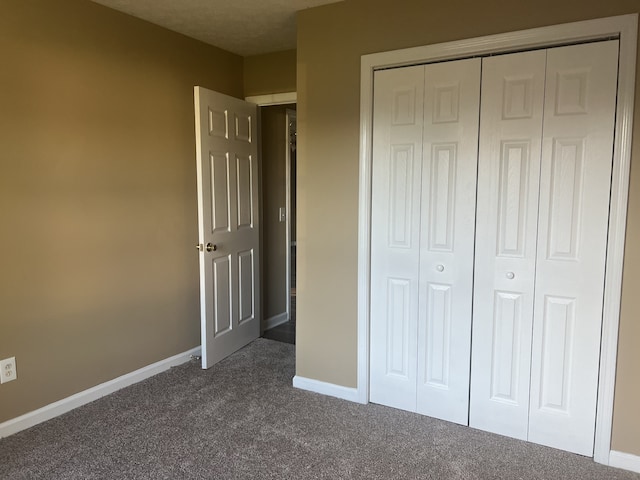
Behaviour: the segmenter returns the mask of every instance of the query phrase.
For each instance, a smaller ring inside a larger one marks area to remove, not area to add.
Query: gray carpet
[[[0,479],[444,479],[611,479],[640,480],[640,475],[595,464],[591,459],[376,405],[360,405],[294,389],[290,386],[294,371],[294,346],[260,338],[208,371],[202,371],[196,363],[185,364],[38,426],[0,441]]]

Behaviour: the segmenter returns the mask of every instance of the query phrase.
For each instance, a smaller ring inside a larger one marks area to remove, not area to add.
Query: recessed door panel
[[[212,261],[212,267],[214,290],[214,323],[215,327],[214,334],[214,338],[228,332],[233,328],[232,307],[231,267],[230,256],[218,257]]]
[[[499,200],[498,243],[497,256],[508,257],[518,257],[522,258],[525,254],[527,240],[525,234],[531,227],[527,228],[527,220],[535,222],[536,218],[528,219],[529,205],[528,187],[531,180],[529,174],[531,166],[530,150],[531,139],[511,141],[503,141],[501,147],[501,156],[499,170],[499,183],[498,190]]]
[[[523,400],[519,395],[518,387],[522,382],[520,376],[522,372],[520,368],[522,337],[523,332],[522,325],[527,320],[523,318],[523,294],[512,292],[495,292],[494,303],[495,307],[492,329],[491,389],[491,400],[517,405]]]
[[[210,224],[212,228],[212,233],[216,233],[230,231],[230,184],[229,160],[227,155],[223,153],[211,153],[209,161],[210,162],[209,171],[211,175],[210,182],[211,187],[210,189],[209,210],[211,215]]]
[[[453,250],[454,229],[455,217],[457,157],[457,142],[442,144],[433,144],[431,159],[430,192],[431,190],[429,224],[429,250],[449,252]]]
[[[553,142],[549,181],[550,185],[547,258],[555,260],[578,260],[578,253],[579,221],[582,216],[582,202],[584,178],[584,150],[585,138],[554,138]]]
[[[396,126],[407,126],[416,125],[416,95],[422,99],[422,91],[420,86],[416,85],[410,85],[408,86],[401,86],[392,90],[391,107],[391,125]],[[419,113],[423,108],[418,108]]]
[[[399,376],[409,380],[410,374],[410,342],[411,334],[410,329],[411,323],[411,280],[405,279],[389,278],[386,299],[387,306],[386,325],[387,344],[386,349],[386,374]]]
[[[540,409],[555,414],[568,414],[569,396],[569,385],[573,371],[572,364],[572,353],[575,336],[575,314],[576,298],[568,298],[547,296],[544,300],[544,310],[542,314],[541,363],[540,388],[540,398],[532,400],[534,405],[537,399]]]
[[[414,145],[391,145],[391,151],[389,171],[390,173],[388,235],[390,248],[411,248],[412,230],[414,228],[412,215],[414,204],[414,183],[412,177],[416,160],[414,156]]]
[[[224,110],[214,109],[208,108],[208,121],[209,135],[210,135],[226,139],[228,139],[228,111]]]
[[[252,135],[252,126],[253,116],[249,114],[242,112],[237,112],[235,115],[235,140],[241,142],[252,143],[253,140]]]
[[[427,343],[424,370],[426,374],[424,382],[430,386],[445,389],[449,389],[450,367],[451,329],[452,318],[451,313],[451,297],[452,289],[451,285],[429,284],[427,297],[428,301],[428,310],[426,331]]]
[[[255,287],[254,282],[255,276],[254,253],[252,249],[247,251],[242,251],[238,253],[238,260],[239,282],[240,286],[239,293],[239,324],[255,319],[254,309],[255,299]]]
[[[534,116],[535,108],[534,103],[536,99],[535,96],[536,86],[534,83],[536,79],[535,75],[530,73],[522,75],[507,73],[503,78],[503,83],[502,120],[529,119]]]
[[[254,202],[252,196],[253,195],[252,188],[254,172],[253,163],[253,159],[251,156],[237,155],[236,160],[237,196],[237,210],[238,216],[237,223],[238,229],[252,228],[254,215],[253,208]]]
[[[569,67],[560,69],[555,72],[556,89],[555,94],[555,116],[565,115],[588,114],[587,101],[587,86],[590,73],[590,68],[573,68]]]
[[[456,79],[449,82],[439,82],[433,88],[433,97],[432,122],[433,124],[454,122],[458,122],[459,118],[460,110],[459,106],[460,102],[460,81]],[[427,68],[433,70],[431,66]]]

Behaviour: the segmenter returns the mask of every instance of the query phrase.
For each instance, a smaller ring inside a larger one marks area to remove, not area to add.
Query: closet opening
[[[423,354],[404,351],[408,337],[450,339],[452,324],[444,322],[408,328],[422,307],[457,321],[448,310],[462,305],[451,301],[456,291],[440,280],[447,275],[467,275],[467,288],[475,291],[461,295],[475,310],[482,310],[482,298],[492,304],[484,318],[493,323],[502,314],[528,310],[547,313],[546,318],[534,323],[528,348],[539,351],[531,370],[541,377],[526,382],[531,388],[542,388],[533,394],[551,415],[567,415],[566,390],[571,374],[557,374],[548,370],[549,360],[570,365],[574,349],[572,329],[581,304],[572,301],[570,292],[518,298],[514,284],[529,281],[533,293],[537,274],[552,283],[558,275],[546,264],[571,265],[587,243],[577,233],[584,226],[581,203],[587,183],[581,183],[592,170],[582,161],[585,142],[569,127],[539,145],[516,132],[484,147],[496,152],[497,166],[482,166],[483,114],[478,115],[481,124],[465,128],[473,132],[476,127],[480,136],[478,157],[481,162],[476,175],[478,183],[487,172],[494,171],[494,178],[485,178],[486,188],[478,187],[478,210],[470,208],[487,235],[473,235],[474,246],[493,237],[492,249],[502,254],[497,263],[484,267],[477,251],[472,262],[455,263],[465,256],[450,255],[455,241],[456,221],[447,219],[456,204],[451,192],[473,191],[453,165],[458,157],[458,148],[466,148],[447,138],[424,138],[437,130],[452,129],[462,98],[463,83],[477,73],[462,74],[456,81],[444,80],[432,86],[439,94],[430,96],[408,80],[391,87],[390,125],[410,127],[414,119],[425,113],[415,108],[428,109],[428,114],[423,115],[436,126],[426,131],[416,127],[413,141],[401,136],[388,148],[393,172],[388,183],[399,192],[388,204],[396,219],[393,228],[381,235],[375,230],[382,222],[375,220],[376,208],[384,203],[374,190],[376,184],[375,152],[380,135],[376,135],[373,106],[377,88],[390,68],[422,64],[417,70],[435,67],[449,62],[468,66],[483,61],[476,57],[524,51],[545,61],[542,70],[549,68],[546,50],[560,45],[578,44],[569,48],[582,48],[588,42],[604,45],[612,38],[619,40],[619,62],[616,62],[617,93],[608,115],[618,120],[611,128],[611,175],[596,173],[592,176],[612,178],[609,208],[605,203],[604,217],[610,226],[596,235],[604,252],[599,269],[603,287],[600,297],[605,299],[601,306],[602,336],[590,347],[602,353],[584,357],[591,360],[595,425],[590,427],[596,440],[591,447],[595,461],[608,464],[627,201],[638,16],[630,15],[362,56],[360,215],[359,216],[358,395],[361,402],[377,401],[373,379],[379,360],[381,368],[399,378],[413,375],[432,391],[424,395],[431,399],[448,388],[451,379],[445,376],[454,367],[450,349],[455,348],[440,341],[439,347]],[[537,115],[545,122],[545,111],[553,111],[557,117],[583,118],[600,100],[587,92],[587,67],[578,65],[563,69],[568,60],[550,60],[558,64],[555,80],[547,78],[537,84],[529,73],[508,72],[512,62],[508,58],[492,103],[501,105],[494,113],[485,113],[485,124],[493,118],[496,125],[507,120],[525,124],[527,121],[542,131],[541,122],[528,121]],[[514,373],[521,365],[502,371],[495,369],[495,358],[474,365],[485,374],[489,391],[485,396],[506,405],[513,402]],[[375,312],[385,311],[404,319],[404,327],[385,343],[399,347],[389,355],[376,351]],[[385,281],[376,282],[376,253],[391,245],[405,253],[417,248],[412,260],[401,258],[383,263],[383,268],[405,262],[414,278],[391,272]],[[513,320],[501,334],[493,331],[486,340],[486,350],[496,353],[496,338],[513,338],[517,328],[527,329]],[[419,147],[437,161],[428,164],[427,187],[418,184],[424,173],[413,159]],[[529,215],[544,231],[527,231],[517,220]],[[545,105],[545,84],[556,82],[551,88],[556,103]],[[492,278],[468,280],[469,272],[462,271],[471,266],[471,278],[484,268]],[[498,356],[509,357],[511,350],[526,344],[498,347]],[[536,148],[547,160],[533,167],[524,160],[537,157]],[[527,247],[542,245],[545,253],[527,257]],[[382,309],[374,304],[384,292],[390,301]],[[411,386],[404,398],[415,404],[418,395]],[[412,282],[434,276],[419,292]],[[419,201],[428,214],[422,215],[409,207]],[[522,407],[520,414],[527,422],[536,415]],[[537,169],[542,169],[540,185],[531,185]],[[454,180],[463,182],[454,189],[440,188]],[[492,292],[474,293],[484,286],[494,284]],[[505,188],[502,197],[496,194],[501,180]],[[475,343],[483,330],[477,331],[474,323],[473,338]],[[534,264],[517,267],[523,257]],[[402,387],[388,389],[402,397]],[[526,191],[534,197],[527,199],[521,194]],[[473,380],[469,381],[473,403]],[[527,352],[520,352],[519,358],[527,358]],[[406,195],[411,191],[417,197],[411,199]],[[464,415],[454,422],[465,423]],[[536,96],[544,103],[534,105]],[[435,255],[421,254],[421,248]]]

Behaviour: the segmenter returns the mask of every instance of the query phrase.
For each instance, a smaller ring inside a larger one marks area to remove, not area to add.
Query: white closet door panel
[[[420,211],[422,155],[424,66],[376,72],[374,80],[373,162],[372,179],[371,274],[370,398],[372,402],[412,411],[416,409],[417,330],[418,306]]]
[[[528,419],[531,339],[535,269],[537,220],[546,52],[542,50],[483,58],[480,131],[473,310],[473,335],[469,426],[526,440]]]
[[[535,296],[529,440],[591,457],[593,451],[607,234],[617,80],[618,40],[605,42],[555,48],[548,51],[543,148],[542,155],[536,289]]]
[[[466,425],[468,421],[472,294],[473,290],[473,269],[475,200],[477,171],[477,145],[479,114],[481,59],[471,59],[425,66],[425,95],[421,214],[418,349],[417,412]]]

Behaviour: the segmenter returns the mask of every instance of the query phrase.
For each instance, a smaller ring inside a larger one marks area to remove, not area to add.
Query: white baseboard
[[[264,326],[264,330],[266,330],[277,326],[287,322],[289,319],[287,312],[282,313],[274,316],[267,319],[266,320]]]
[[[61,415],[123,388],[139,382],[171,368],[189,361],[192,355],[200,356],[201,348],[197,347],[190,350],[147,366],[101,384],[50,404],[43,407],[10,420],[0,423],[0,438],[6,437]]]
[[[610,466],[639,473],[640,473],[640,456],[635,455],[612,450],[609,456],[609,464]]]
[[[346,387],[303,377],[295,375],[293,379],[293,386],[300,389],[322,394],[358,403],[362,403],[358,395],[358,390],[355,388]]]

